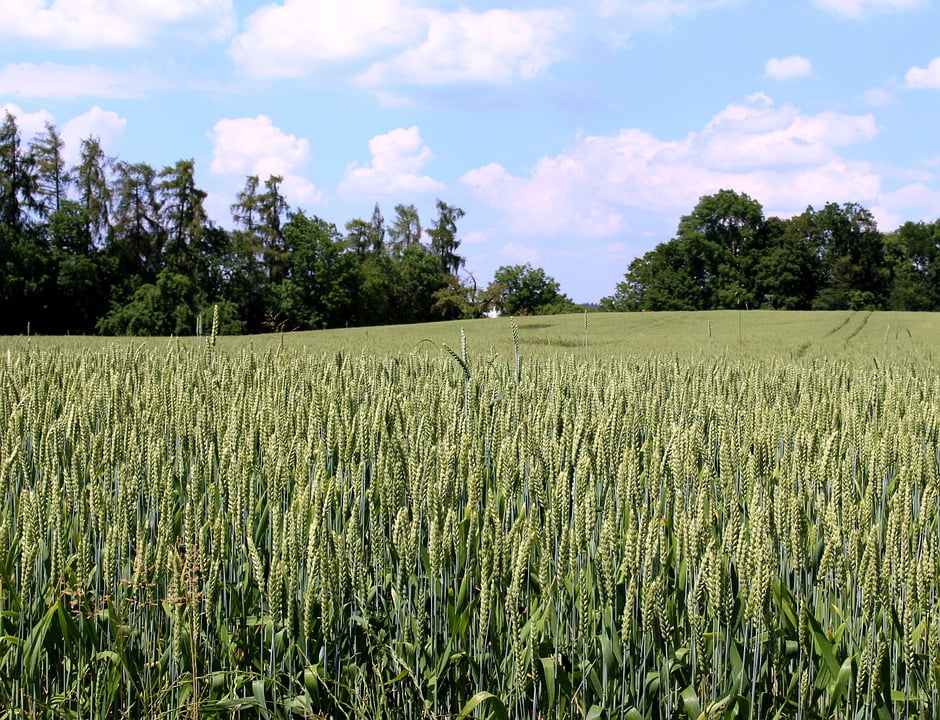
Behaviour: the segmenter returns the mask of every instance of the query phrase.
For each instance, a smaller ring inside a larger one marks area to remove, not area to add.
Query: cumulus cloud
[[[127,121],[116,113],[94,106],[89,111],[69,119],[58,129],[64,144],[63,154],[67,164],[74,164],[79,160],[81,141],[89,137],[99,138],[103,149],[107,152],[113,150],[123,134]],[[54,115],[45,109],[34,112],[27,112],[15,104],[7,103],[0,107],[0,118],[8,112],[15,118],[21,137],[26,141],[45,131],[46,124],[57,124]]]
[[[36,112],[27,112],[17,105],[12,103],[6,103],[0,107],[0,120],[5,119],[7,112],[14,118],[21,137],[27,139],[43,131],[47,123],[55,123],[55,118],[51,113],[44,109]]]
[[[765,68],[765,72],[768,77],[776,80],[783,81],[810,76],[813,72],[812,64],[807,58],[800,56],[789,56],[782,58],[773,58],[768,61]]]
[[[926,68],[914,66],[907,71],[905,78],[907,86],[911,88],[923,88],[940,89],[940,56],[932,60]]]
[[[360,73],[359,82],[379,90],[383,85],[422,84],[426,85],[465,81],[502,83],[537,76],[562,55],[555,40],[566,24],[566,14],[553,10],[522,10],[492,9],[477,13],[463,8],[450,13],[424,8],[409,0],[350,0],[340,3],[288,0],[260,8],[247,19],[244,31],[234,38],[228,54],[245,74],[261,77],[299,77],[338,63],[369,63],[367,71]]]
[[[815,5],[821,8],[843,16],[856,19],[875,14],[910,10],[924,5],[926,0],[813,0]]]
[[[526,176],[519,177],[495,162],[467,172],[460,180],[487,204],[505,214],[511,232],[522,236],[574,234],[581,236],[607,237],[625,231],[628,216],[649,211],[680,214],[693,207],[699,197],[726,187],[749,193],[767,206],[798,212],[808,204],[832,201],[874,202],[880,194],[881,178],[869,164],[840,157],[837,148],[873,139],[878,130],[871,115],[846,115],[828,112],[808,116],[789,105],[777,106],[766,95],[758,94],[723,109],[701,130],[678,140],[663,140],[639,129],[624,129],[614,135],[583,137],[562,155],[541,158]]]
[[[495,9],[477,13],[462,9],[452,13],[429,11],[425,13],[427,28],[426,38],[421,44],[406,50],[391,61],[375,63],[359,78],[362,83],[373,86],[392,84],[420,84],[425,85],[464,82],[506,83],[516,80],[528,80],[540,74],[562,55],[555,41],[565,24],[565,16],[562,12],[545,10],[517,11]]]
[[[142,83],[139,75],[131,76],[121,72],[93,66],[84,67],[68,66],[47,62],[41,64],[23,63],[10,64],[0,68],[0,95],[6,95],[26,97],[72,99],[83,96],[122,98],[139,96]]]
[[[107,153],[112,151],[124,133],[127,121],[116,113],[94,106],[90,110],[67,121],[61,128],[61,135],[65,146],[64,151],[65,160],[69,164],[76,164],[80,157],[81,141],[90,137],[98,138],[101,144],[102,149]]]
[[[444,185],[431,177],[419,174],[423,167],[435,157],[423,141],[417,125],[406,129],[400,128],[372,138],[368,143],[372,159],[368,165],[361,167],[351,164],[339,186],[340,192],[367,195],[430,192],[443,189]]]
[[[308,140],[281,131],[265,114],[252,118],[220,119],[208,134],[214,145],[211,171],[216,174],[243,177],[256,174],[262,181],[273,175],[282,176],[281,191],[290,203],[300,205],[316,203],[322,201],[322,194],[313,183],[299,174],[299,170],[309,161],[310,147]]]
[[[139,0],[50,0],[0,0],[0,36],[13,37],[43,41],[55,46],[73,48],[93,48],[103,46],[136,46],[146,43],[170,26],[176,30],[190,28],[215,39],[220,39],[230,32],[233,24],[232,0],[167,0],[143,2]]]
[[[424,18],[408,0],[346,0],[342,2],[309,2],[305,0],[286,0],[281,4],[265,5],[247,18],[244,32],[235,37],[229,52],[233,60],[246,74],[262,77],[293,77],[305,75],[326,64],[371,57],[387,48],[399,48],[418,39],[424,31]]]

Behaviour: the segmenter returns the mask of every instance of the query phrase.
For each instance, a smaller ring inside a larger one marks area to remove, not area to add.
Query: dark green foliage
[[[455,274],[463,264],[456,227],[464,211],[439,201],[428,247],[422,243],[421,221],[414,205],[398,204],[389,230],[377,203],[369,220],[350,220],[345,238],[331,223],[291,209],[281,192],[282,178],[249,176],[231,207],[235,227],[229,231],[212,224],[203,208],[207,193],[196,185],[194,161],[184,159],[159,171],[147,164],[118,161],[105,155],[97,138],[84,139],[77,166],[66,168],[60,135],[53,124],[26,145],[13,116],[7,112],[0,129],[0,333],[95,333],[143,335],[191,334],[208,328],[214,315],[221,334],[411,322],[479,316],[487,306],[473,288],[463,287]]]
[[[61,137],[53,124],[27,143],[9,112],[0,123],[0,333],[193,334],[216,305],[221,309],[219,332],[255,333],[299,329],[420,322],[481,316],[494,307],[513,315],[580,312],[552,277],[529,265],[503,266],[482,289],[464,267],[457,226],[465,211],[438,199],[435,218],[425,234],[415,205],[397,204],[388,225],[377,203],[368,219],[350,219],[342,235],[333,224],[291,209],[281,191],[282,178],[249,176],[231,207],[234,228],[221,228],[208,219],[192,160],[181,160],[158,171],[146,163],[132,163],[106,157],[97,138],[83,139],[78,163],[69,169],[63,159]],[[869,210],[855,204],[829,204],[788,219],[765,218],[760,203],[744,194],[723,190],[703,198],[679,223],[675,237],[632,261],[614,293],[599,303],[603,310],[704,310],[725,308],[937,310],[940,306],[938,267],[940,223],[908,223],[887,236],[879,231]]]
[[[940,235],[935,226],[909,224],[887,237],[878,230],[872,214],[860,205],[828,203],[818,212],[811,207],[792,219],[764,218],[761,204],[745,195],[725,190],[701,198],[694,211],[680,220],[676,237],[633,261],[614,294],[601,300],[602,309],[624,311],[647,310],[780,309],[888,309],[937,310],[940,306],[932,261],[937,255]]]
[[[503,266],[496,271],[490,290],[494,298],[494,304],[503,314],[516,315],[555,314],[563,312],[577,312],[579,308],[565,295],[561,293],[559,284],[541,268],[534,268],[527,262],[525,265]]]

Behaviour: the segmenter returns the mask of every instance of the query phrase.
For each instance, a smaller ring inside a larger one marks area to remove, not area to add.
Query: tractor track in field
[[[866,325],[874,312],[868,311],[863,318],[861,323],[847,336],[845,340],[845,344],[848,345],[855,336],[859,334]]]

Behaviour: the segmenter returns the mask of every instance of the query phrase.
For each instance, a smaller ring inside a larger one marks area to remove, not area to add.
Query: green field
[[[656,355],[676,355],[688,359],[712,354],[739,358],[797,360],[808,358],[898,358],[908,355],[924,360],[940,357],[940,314],[928,313],[849,311],[818,312],[712,311],[708,312],[589,313],[586,331],[584,315],[569,315],[451,321],[426,324],[341,329],[243,337],[218,337],[217,347],[233,353],[248,347],[259,352],[275,347],[308,352],[341,352],[381,356],[430,350],[424,342],[458,344],[460,331],[464,330],[473,349],[490,355],[513,356],[512,322],[517,325],[520,351],[530,357],[585,356],[585,335],[589,357],[644,357]],[[0,339],[5,347],[23,347],[27,341],[40,348],[101,348],[124,344],[157,348],[167,346],[168,339],[108,338],[21,338]],[[191,338],[178,339],[183,346],[202,342]]]
[[[862,718],[937,717],[940,712],[940,374],[940,316],[931,314],[714,312],[570,316],[521,318],[235,338],[126,339],[15,337],[0,340],[0,704],[0,718],[389,718]]]

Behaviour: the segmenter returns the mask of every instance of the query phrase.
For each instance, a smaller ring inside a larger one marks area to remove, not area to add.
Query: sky
[[[64,137],[66,159],[76,160],[82,138],[97,136],[108,154],[128,162],[148,162],[157,169],[193,158],[211,219],[230,228],[230,206],[248,175],[279,175],[290,206],[343,227],[350,218],[370,218],[376,202],[388,221],[398,203],[417,205],[425,229],[435,219],[437,199],[466,211],[457,228],[467,272],[483,287],[499,266],[530,263],[543,269],[577,302],[594,302],[613,292],[633,259],[674,236],[679,221],[703,196],[728,188],[759,200],[767,216],[788,217],[829,202],[855,202],[871,210],[883,232],[911,221],[940,219],[940,0],[466,0],[55,0],[0,0],[0,111],[12,112],[26,141],[52,121]]]

